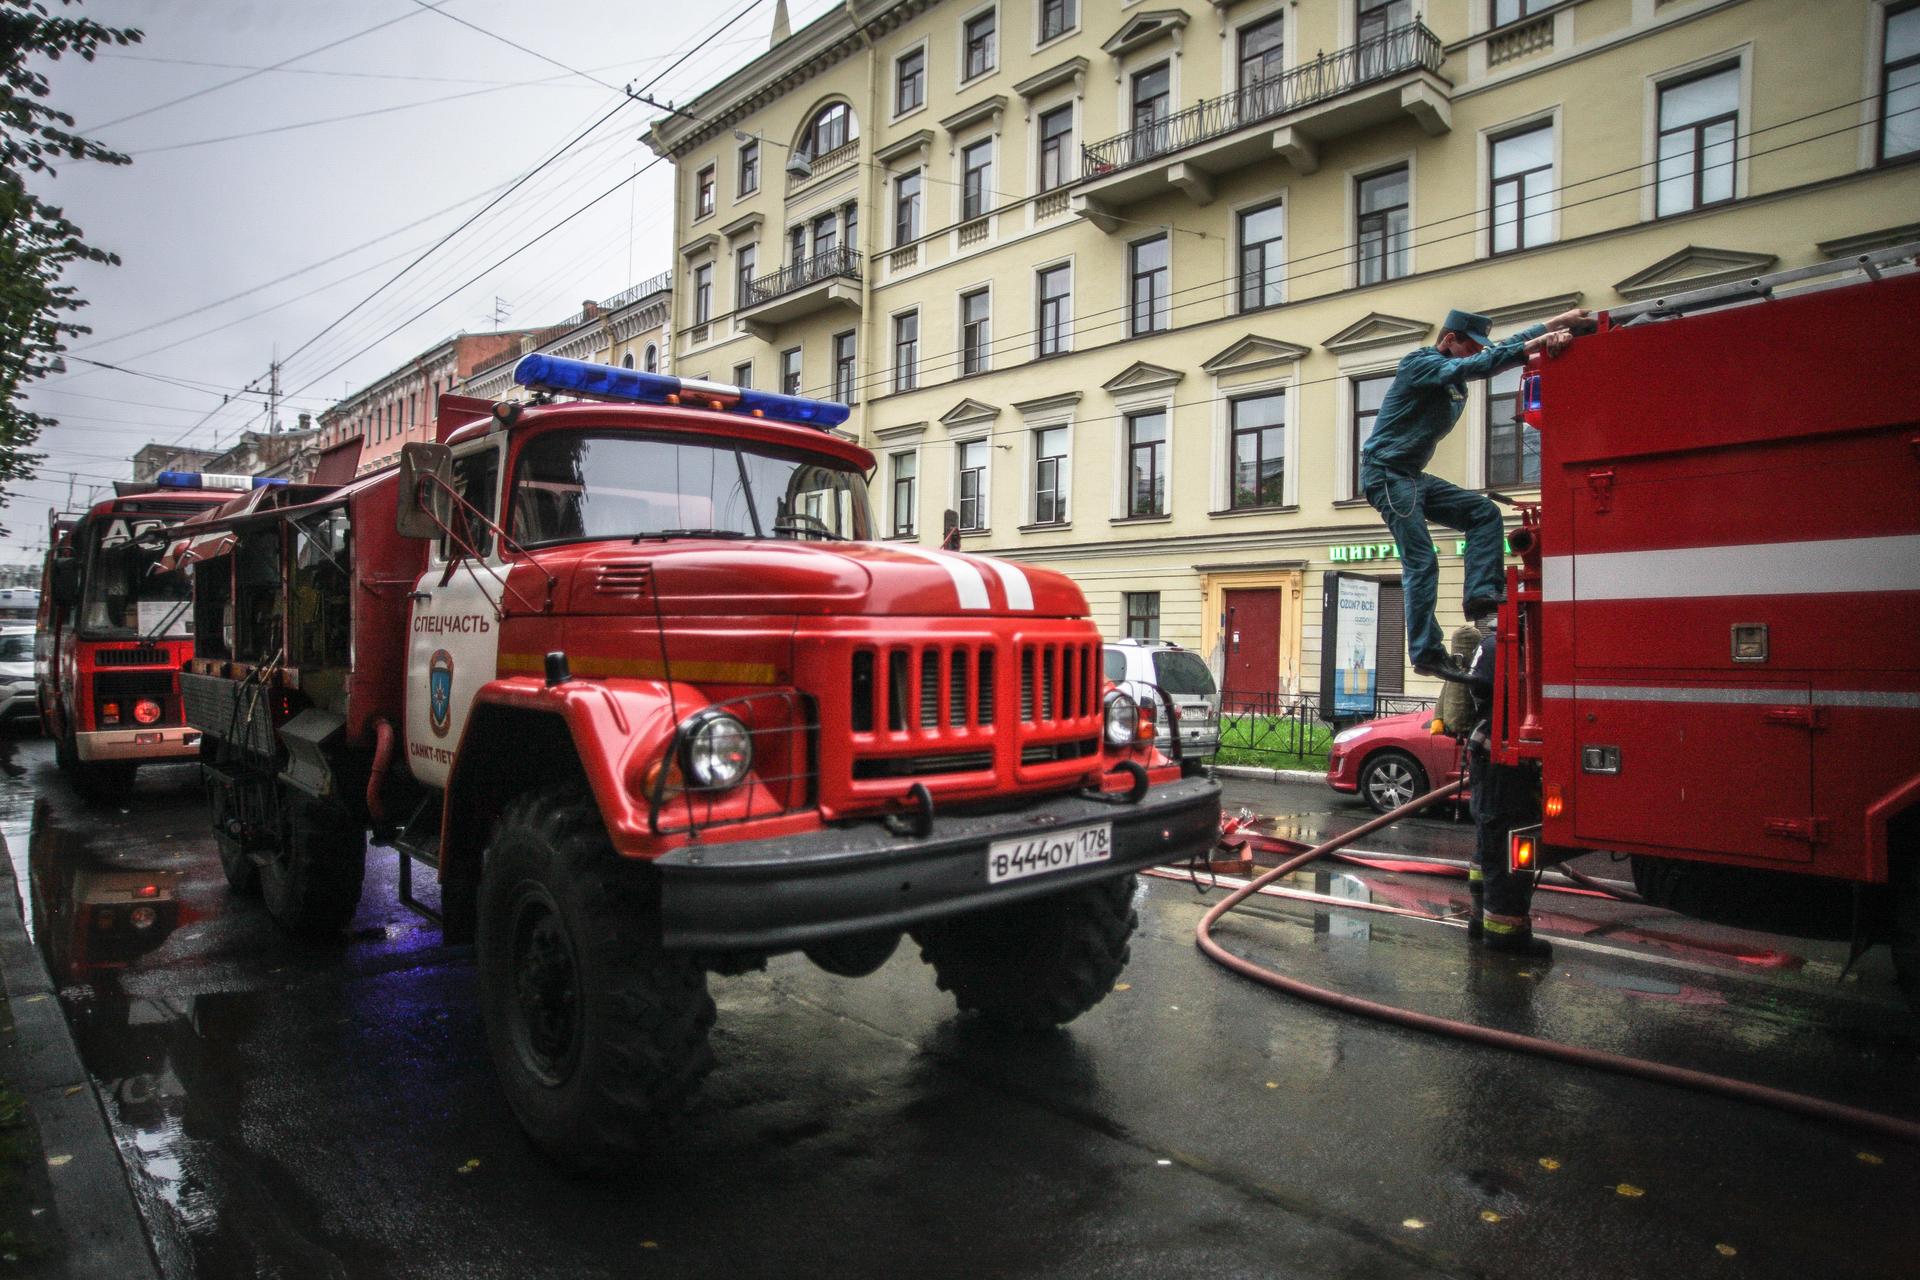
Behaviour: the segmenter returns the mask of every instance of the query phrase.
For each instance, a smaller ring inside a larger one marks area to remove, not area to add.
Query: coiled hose
[[[1840,1124],[1920,1146],[1920,1123],[1746,1081],[1399,1008],[1305,983],[1230,953],[1211,936],[1214,925],[1230,911],[1268,885],[1307,864],[1460,791],[1465,782],[1456,780],[1290,859],[1231,892],[1204,915],[1196,929],[1196,944],[1210,959],[1235,972],[1277,990],[1323,1006],[1464,1041],[1703,1092]]]

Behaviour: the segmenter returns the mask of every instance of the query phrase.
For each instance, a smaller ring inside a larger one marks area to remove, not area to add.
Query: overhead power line
[[[585,71],[576,68],[443,9],[426,0],[413,0],[422,10],[429,11],[498,42],[520,51],[569,73],[611,90],[618,92],[618,88]]]

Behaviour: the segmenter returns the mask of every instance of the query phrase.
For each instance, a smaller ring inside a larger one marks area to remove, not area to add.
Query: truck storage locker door
[[[1579,769],[1576,786],[1575,835],[1602,847],[1623,844],[1795,862],[1811,861],[1812,844],[1779,828],[1780,822],[1802,823],[1812,816],[1812,740],[1808,731],[1790,719],[1808,707],[1809,686],[1732,687],[1663,681],[1657,686],[1579,686],[1575,700]],[[1588,754],[1610,748],[1617,753],[1617,773],[1596,772]]]

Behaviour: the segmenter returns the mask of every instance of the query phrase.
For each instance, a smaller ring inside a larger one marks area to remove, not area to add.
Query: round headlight
[[[1107,695],[1104,706],[1105,737],[1109,745],[1119,747],[1132,745],[1135,741],[1139,720],[1139,708],[1134,699],[1126,693],[1116,690]]]
[[[144,930],[153,926],[157,918],[155,910],[152,906],[141,905],[133,908],[129,914],[129,921],[135,929]]]
[[[700,788],[725,790],[738,785],[745,777],[752,764],[753,751],[751,738],[745,726],[738,718],[723,712],[712,712],[701,718],[688,732],[685,750],[685,765],[689,778]]]
[[[133,713],[137,722],[144,725],[151,725],[157,722],[162,716],[162,707],[158,702],[148,699],[141,699],[135,703]]]

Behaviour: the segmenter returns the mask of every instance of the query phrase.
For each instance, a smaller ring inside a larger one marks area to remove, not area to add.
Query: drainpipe
[[[868,126],[862,129],[858,162],[862,166],[865,209],[860,216],[862,269],[860,288],[860,313],[857,325],[854,391],[860,396],[858,441],[863,445],[871,446],[873,426],[868,409],[873,389],[869,374],[878,366],[873,363],[872,281],[877,267],[871,246],[876,243],[876,228],[882,218],[881,201],[883,194],[877,164],[872,160],[875,131],[880,115],[880,81],[876,44],[855,11],[854,0],[842,0],[844,8],[865,45],[869,91],[866,112]]]

